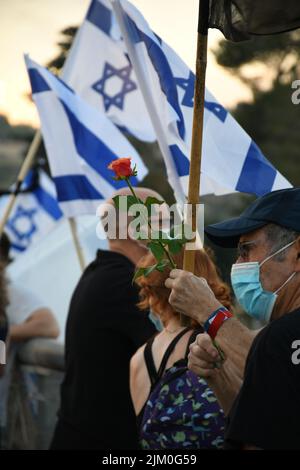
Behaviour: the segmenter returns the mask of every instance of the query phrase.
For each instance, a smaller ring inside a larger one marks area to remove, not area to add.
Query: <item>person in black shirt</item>
[[[96,259],[87,268],[79,281],[72,298],[67,321],[65,345],[66,372],[61,388],[61,403],[58,420],[51,446],[51,450],[62,449],[133,449],[138,447],[136,423],[129,387],[129,362],[136,350],[157,331],[148,316],[148,312],[144,313],[138,309],[138,290],[132,283],[136,262],[148,251],[144,246],[130,238],[126,239],[109,239],[110,251],[99,250]],[[143,200],[149,196],[161,198],[155,191],[139,188],[136,193]],[[128,194],[128,190],[122,190],[117,194]]]
[[[244,382],[230,412],[227,425],[226,438],[226,449],[238,449],[243,447],[245,443],[254,448],[271,449],[300,449],[300,429],[299,425],[300,409],[299,401],[300,393],[300,308],[272,322],[256,336],[248,356],[246,364]]]
[[[212,241],[224,247],[238,247],[238,258],[232,269],[232,285],[238,301],[247,313],[255,319],[269,324],[260,331],[251,332],[233,317],[222,319],[222,313],[218,314],[219,321],[214,332],[215,340],[225,354],[225,361],[220,369],[213,368],[219,356],[208,334],[199,335],[191,348],[189,359],[190,369],[206,378],[209,385],[214,391],[228,417],[225,448],[238,449],[300,449],[300,430],[299,426],[300,406],[300,273],[300,188],[293,188],[273,192],[257,199],[241,216],[206,228],[206,233]],[[173,270],[165,284],[172,289],[170,302],[174,308],[195,319],[202,325],[208,325],[206,331],[210,334],[209,317],[212,321],[222,305],[218,302],[205,281],[183,271]]]

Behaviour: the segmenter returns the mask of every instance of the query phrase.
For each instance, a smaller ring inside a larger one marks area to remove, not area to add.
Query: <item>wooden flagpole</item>
[[[77,231],[77,226],[76,221],[74,217],[68,219],[72,236],[74,245],[77,255],[81,270],[83,272],[86,266],[85,260],[83,252],[79,239]]]
[[[192,231],[197,234],[197,206],[200,202],[200,186],[201,164],[202,151],[203,131],[204,105],[205,91],[205,84],[207,57],[208,24],[209,12],[209,0],[200,0],[199,5],[199,17],[197,41],[196,70],[194,97],[193,123],[192,134],[190,168],[188,194],[188,203],[191,207]],[[183,269],[193,273],[195,265],[195,250],[185,249],[184,258]],[[189,321],[188,317],[181,315],[181,323],[186,325]]]

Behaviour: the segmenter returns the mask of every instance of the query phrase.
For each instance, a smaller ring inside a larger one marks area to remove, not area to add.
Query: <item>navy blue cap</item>
[[[278,190],[267,194],[257,199],[238,217],[230,219],[226,221],[210,225],[205,228],[205,232],[208,238],[216,244],[225,247],[233,248],[237,246],[240,236],[260,228],[269,223],[273,223],[296,231],[300,233],[300,188],[289,188],[291,189]]]

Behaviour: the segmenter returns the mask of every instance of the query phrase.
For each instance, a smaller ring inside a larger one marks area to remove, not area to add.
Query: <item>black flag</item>
[[[226,39],[234,41],[242,41],[251,38],[252,35],[269,35],[289,31],[300,27],[300,0],[209,0],[209,20],[208,22],[209,28],[216,28],[222,31]],[[202,2],[206,3],[207,0],[200,0],[200,6]]]

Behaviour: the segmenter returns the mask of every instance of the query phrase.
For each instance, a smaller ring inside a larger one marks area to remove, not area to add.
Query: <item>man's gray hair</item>
[[[265,226],[264,230],[268,241],[272,249],[272,253],[274,253],[281,248],[295,240],[300,236],[300,233],[298,232],[273,223],[270,223]],[[286,254],[285,250],[284,252],[278,254],[274,259],[277,261],[284,261]]]

